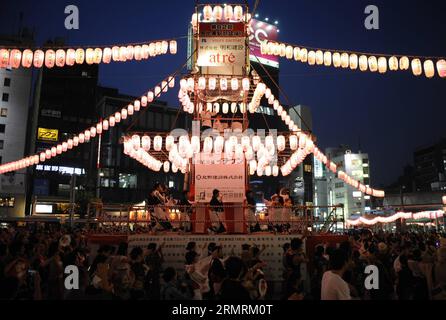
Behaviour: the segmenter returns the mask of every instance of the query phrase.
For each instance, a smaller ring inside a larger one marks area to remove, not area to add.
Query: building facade
[[[421,192],[434,191],[446,191],[446,139],[442,139],[438,143],[425,147],[420,148],[414,152],[415,180],[416,190]]]
[[[0,163],[6,163],[21,159],[25,156],[27,128],[32,82],[32,70],[23,68],[15,69],[7,68],[5,69],[0,69]],[[22,217],[25,213],[26,199],[26,170],[19,171],[1,175],[0,180],[0,216]],[[25,36],[0,36],[0,46],[4,45],[8,47],[31,45],[33,41],[31,36]]]

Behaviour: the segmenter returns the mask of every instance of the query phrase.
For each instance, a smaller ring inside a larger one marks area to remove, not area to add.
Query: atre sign
[[[246,65],[247,57],[245,30],[245,23],[218,22],[200,23],[197,66],[204,68],[201,73],[211,75],[242,75],[244,66]]]

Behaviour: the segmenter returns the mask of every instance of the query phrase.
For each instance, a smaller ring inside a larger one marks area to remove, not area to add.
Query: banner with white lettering
[[[223,202],[230,203],[243,203],[245,196],[245,166],[243,162],[242,164],[199,165],[195,165],[195,201],[202,203],[209,203],[212,197],[213,190],[218,189],[223,198]]]

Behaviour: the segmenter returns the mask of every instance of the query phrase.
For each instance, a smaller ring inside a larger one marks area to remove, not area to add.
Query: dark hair
[[[253,256],[255,257],[259,254],[260,250],[258,247],[253,247],[252,250]]]
[[[295,239],[292,239],[290,245],[292,250],[297,250],[301,248],[303,243],[301,239],[297,238],[293,238]]]
[[[132,260],[136,260],[137,258],[143,254],[143,252],[142,248],[138,247],[136,247],[132,249],[130,253],[130,257]]]
[[[186,247],[186,250],[189,251],[193,250],[196,246],[196,242],[192,242],[194,241],[190,242],[189,242]]]
[[[156,250],[157,246],[157,244],[155,243],[150,243],[147,247],[148,250],[154,250],[152,251]]]
[[[191,251],[187,252],[185,256],[186,264],[188,265],[192,265],[194,263],[195,259],[198,255],[195,251]]]
[[[315,256],[322,256],[324,253],[324,247],[321,245],[317,245],[315,249]]]
[[[242,244],[242,250],[245,251],[250,249],[252,247],[248,244]]]
[[[339,270],[343,268],[347,262],[347,257],[346,253],[343,250],[337,249],[331,253],[329,263],[330,261],[330,268],[333,270]]]
[[[228,277],[232,279],[239,279],[239,278],[242,273],[244,266],[243,261],[238,257],[231,257],[226,260],[225,265],[226,272]]]
[[[162,277],[165,282],[169,282],[173,280],[175,278],[176,274],[175,268],[169,267],[165,269],[163,274]]]
[[[119,256],[127,256],[128,252],[128,243],[126,242],[121,242],[118,247],[117,254]]]
[[[289,251],[287,250],[291,247],[290,243],[285,243],[282,248],[284,252]]]
[[[408,257],[405,255],[401,255],[399,259],[401,265],[404,266],[408,266]]]
[[[216,245],[217,247],[216,243],[212,242],[208,245],[208,252],[212,253],[215,249]]]
[[[221,192],[217,189],[214,189],[213,192],[213,197],[219,196],[217,195]]]

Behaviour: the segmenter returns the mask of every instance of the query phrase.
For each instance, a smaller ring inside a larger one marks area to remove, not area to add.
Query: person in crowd
[[[244,270],[243,261],[238,257],[229,257],[225,262],[224,268],[226,273],[226,276],[222,283],[220,292],[218,294],[218,300],[230,300],[235,301],[239,300],[248,301],[250,300],[250,295],[248,290],[243,286],[241,281],[243,274]]]
[[[164,270],[162,277],[164,282],[161,289],[161,300],[166,300],[170,301],[175,300],[179,300],[183,301],[186,300],[191,300],[191,296],[185,286],[178,287],[177,280],[177,274],[174,268],[169,267]]]
[[[323,274],[327,271],[328,267],[328,259],[324,256],[325,249],[323,245],[318,245],[315,250],[314,257],[312,263],[313,271],[311,279],[311,293],[314,300],[320,300],[321,296],[321,285]]]
[[[437,260],[434,264],[432,268],[432,289],[431,294],[433,300],[446,300],[446,247],[440,247],[437,252]]]
[[[147,246],[145,257],[145,264],[148,269],[146,275],[144,288],[146,293],[147,297],[152,300],[159,300],[160,285],[160,276],[162,272],[162,266],[164,262],[164,258],[162,250],[165,244],[163,243],[158,248],[156,243],[152,243]]]
[[[343,276],[348,266],[348,258],[344,250],[336,249],[331,253],[329,264],[330,270],[325,272],[322,279],[321,290],[321,300],[351,300],[350,289],[348,283],[343,280]]]
[[[215,300],[220,290],[222,282],[226,276],[226,272],[224,267],[223,260],[222,247],[212,242],[208,247],[208,252],[210,252],[210,259],[208,272],[209,286],[210,290],[206,293],[205,298],[208,300]]]
[[[414,294],[415,282],[412,272],[409,267],[408,262],[408,258],[405,254],[399,257],[400,269],[397,276],[396,286],[396,290],[397,294],[399,300],[412,300]]]
[[[256,232],[260,231],[260,226],[257,220],[256,211],[256,202],[254,198],[254,193],[250,190],[249,189],[246,193],[246,207],[244,211],[245,211],[245,220],[247,223],[248,231],[252,233],[252,232]]]
[[[211,231],[215,233],[222,233],[226,232],[227,229],[225,223],[225,218],[224,205],[222,197],[219,190],[215,189],[214,191],[213,189],[213,195],[209,205],[210,207],[210,212],[212,227],[211,226]]]
[[[130,263],[131,269],[135,277],[131,290],[132,300],[139,300],[143,299],[145,294],[144,287],[146,275],[149,269],[144,261],[144,250],[140,247],[136,247],[131,250],[129,257],[130,257]]]

